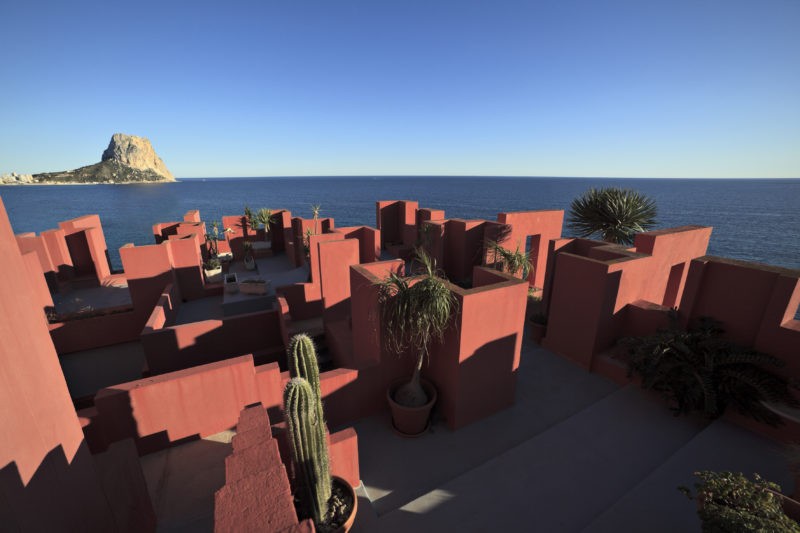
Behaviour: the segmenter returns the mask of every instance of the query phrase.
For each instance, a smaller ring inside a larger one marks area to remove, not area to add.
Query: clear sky
[[[800,0],[686,0],[573,1],[297,0],[245,2],[104,2],[4,0],[0,1],[0,172],[38,172],[70,169],[97,162],[114,131],[146,136],[177,177],[405,174],[667,177],[800,177]]]

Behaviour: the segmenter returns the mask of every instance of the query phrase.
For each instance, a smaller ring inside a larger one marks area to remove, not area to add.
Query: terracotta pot
[[[547,327],[546,325],[530,321],[529,330],[531,334],[531,338],[535,343],[540,345],[544,336],[545,336]]]
[[[407,378],[394,381],[387,391],[387,399],[391,410],[393,426],[396,432],[401,435],[407,437],[414,437],[419,436],[425,432],[428,426],[431,411],[437,399],[437,392],[435,386],[426,380],[422,379],[421,384],[429,400],[425,405],[418,407],[408,407],[401,405],[394,401],[394,395],[397,389],[402,385],[408,382]]]
[[[352,495],[353,502],[353,506],[350,514],[347,520],[337,529],[337,533],[347,533],[352,527],[356,517],[358,506],[358,498],[353,487],[345,480],[337,476],[332,476],[332,479]]]

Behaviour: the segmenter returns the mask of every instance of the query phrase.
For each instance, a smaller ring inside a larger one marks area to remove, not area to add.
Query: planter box
[[[239,282],[238,286],[241,293],[246,294],[261,295],[265,295],[269,287],[269,282],[262,280],[244,280]]]
[[[222,267],[214,269],[204,269],[204,273],[206,278],[206,283],[218,283],[222,282]]]
[[[238,279],[236,273],[231,274],[226,274],[224,277],[224,282],[225,292],[233,294],[239,292]]]
[[[541,345],[542,340],[546,334],[546,330],[547,326],[543,324],[531,321],[529,321],[529,329],[531,336],[531,340],[537,344]]]

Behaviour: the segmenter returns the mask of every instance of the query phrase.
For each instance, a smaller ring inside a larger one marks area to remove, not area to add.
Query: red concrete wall
[[[76,275],[94,276],[100,281],[110,276],[110,269],[108,258],[107,246],[100,219],[98,215],[87,215],[67,221],[60,222],[59,226],[65,233],[65,239],[69,249]]]
[[[53,266],[56,271],[59,280],[65,281],[71,277],[74,273],[74,269],[67,245],[64,231],[61,229],[52,229],[41,232],[41,236],[44,240],[48,250]]]
[[[418,202],[412,201],[380,201],[376,202],[376,221],[377,229],[381,231],[381,249],[388,249],[390,245],[400,245],[404,247],[410,247],[414,245],[417,235],[417,216]]]
[[[348,301],[350,297],[349,269],[351,265],[359,264],[359,242],[354,239],[344,239],[346,240],[322,242],[318,244],[320,281],[325,319],[343,318],[349,315],[349,308]]]
[[[517,368],[519,363],[527,295],[527,284],[506,274],[478,267],[473,274],[476,286],[468,291],[452,284],[451,289],[458,302],[458,311],[442,345],[432,346],[429,362],[422,373],[437,386],[439,393],[439,411],[451,428],[456,429],[495,412],[513,403]],[[394,379],[410,377],[414,356],[410,354],[400,357],[383,349],[381,341],[380,312],[377,283],[391,270],[397,271],[403,268],[401,260],[351,266],[351,286],[352,340],[352,360],[354,368],[358,369],[358,379],[351,383],[346,375],[341,375],[335,403],[331,401],[327,405],[337,405],[349,401],[350,419],[343,413],[335,413],[344,423],[364,415],[369,406],[374,410],[384,408],[386,389]]]
[[[0,422],[4,428],[0,456],[0,493],[2,497],[0,516],[4,529],[38,531],[109,529],[114,527],[113,518],[86,444],[39,304],[29,297],[35,290],[25,272],[28,267],[21,255],[3,204],[0,198],[0,254],[3,258],[3,274],[0,278],[0,379],[4,385],[0,389]]]
[[[529,278],[531,284],[538,287],[544,286],[548,252],[548,244],[550,240],[560,238],[561,234],[564,214],[563,210],[544,210],[540,211],[532,211],[501,213],[497,215],[497,222],[511,226],[511,232],[503,243],[504,247],[514,252],[519,245],[519,250],[525,252],[527,236],[535,236],[532,240],[534,247],[529,253],[534,267]]]
[[[373,262],[380,259],[380,231],[370,227],[364,226],[335,228],[332,232],[341,234],[348,239],[358,239],[359,245],[359,263],[366,263]]]
[[[190,210],[184,215],[183,220],[185,222],[190,222],[197,223],[201,222],[200,214],[199,210]]]
[[[445,222],[445,257],[443,267],[448,278],[457,282],[470,282],[474,266],[482,265],[484,256],[484,233],[485,221],[452,219]]]
[[[686,286],[686,293],[680,309],[682,316],[690,320],[705,316],[711,316],[721,322],[726,337],[739,344],[752,347],[780,358],[787,362],[786,375],[793,378],[800,378],[800,321],[793,319],[800,303],[800,271],[707,256],[692,261]]]
[[[179,288],[180,293],[185,300],[192,300],[206,297],[205,284],[202,268],[203,261],[201,249],[205,239],[197,233],[184,234],[171,237],[164,246],[169,247],[169,257]]]
[[[688,264],[691,260],[704,254],[711,234],[711,228],[690,226],[636,235],[636,251],[630,251],[621,246],[578,239],[571,241],[553,241],[553,249],[560,247],[554,256],[552,271],[547,271],[551,279],[544,285],[548,312],[548,324],[543,346],[574,361],[589,370],[595,355],[613,345],[618,338],[628,335],[626,306],[637,301],[645,301],[661,305],[668,300],[680,302]],[[641,322],[636,322],[634,328],[640,331]]]
[[[215,531],[223,532],[244,531],[300,531],[289,480],[279,453],[277,441],[272,438],[269,420],[262,406],[254,406],[242,411],[237,426],[237,434],[232,440],[233,452],[225,461],[226,485],[215,493]]]
[[[142,331],[141,340],[150,372],[154,374],[162,374],[222,360],[234,356],[257,352],[282,352],[284,345],[281,331],[279,311],[270,310],[227,317],[221,320],[206,320]]]
[[[39,269],[40,265],[40,260],[35,252],[23,253],[23,259],[26,269],[24,274],[29,280],[32,291],[28,297],[34,304],[38,308],[43,311],[54,306],[51,294],[47,284]]]
[[[98,316],[90,318],[48,324],[53,344],[59,354],[65,354],[105,346],[128,342],[138,339],[145,320],[137,311],[130,311],[120,313]]]

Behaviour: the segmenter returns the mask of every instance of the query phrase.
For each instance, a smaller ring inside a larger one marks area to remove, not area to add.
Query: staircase
[[[695,508],[676,488],[680,485],[693,486],[693,471],[705,469],[757,472],[783,486],[788,493],[793,487],[779,446],[722,420],[709,424],[698,418],[674,418],[659,397],[630,386],[620,388],[526,342],[519,377],[516,406],[454,433],[439,425],[437,431],[416,439],[399,439],[388,430],[386,417],[375,417],[355,425],[359,436],[362,488],[355,531],[499,531],[512,530],[553,532],[570,531],[613,532],[624,531],[699,531]]]

